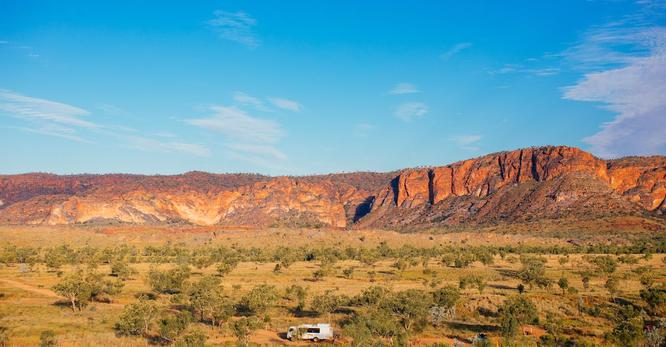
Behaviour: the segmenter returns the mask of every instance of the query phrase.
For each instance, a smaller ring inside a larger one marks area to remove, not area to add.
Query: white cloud
[[[242,11],[236,12],[229,12],[218,10],[214,12],[215,18],[207,22],[219,35],[222,38],[239,43],[252,48],[256,47],[261,43],[254,30],[254,28],[257,24],[256,20],[249,15]]]
[[[389,94],[396,95],[409,94],[418,93],[420,92],[415,85],[414,85],[410,83],[399,83],[393,86],[393,87],[389,92]]]
[[[90,114],[88,111],[74,106],[58,102],[26,96],[6,90],[0,90],[0,114],[4,113],[9,116],[23,120],[29,125],[14,128],[20,130],[38,134],[57,137],[79,142],[90,143],[78,133],[87,131],[89,135],[98,136],[103,135],[108,136],[117,141],[117,144],[146,151],[177,152],[202,156],[210,156],[210,151],[201,145],[186,143],[179,141],[160,141],[136,135],[137,130],[120,125],[101,125],[81,118]],[[106,104],[99,107],[106,112],[111,110]]]
[[[580,64],[591,71],[584,74],[583,78],[574,85],[563,89],[565,99],[599,103],[605,108],[616,114],[614,119],[601,125],[600,131],[582,140],[591,146],[591,151],[603,157],[615,157],[627,155],[641,155],[662,154],[666,152],[666,27],[618,27],[611,25],[594,29],[586,34],[582,42],[564,53],[567,59]]]
[[[285,135],[283,130],[279,124],[274,121],[251,116],[244,111],[236,107],[220,106],[211,106],[210,109],[213,113],[210,117],[186,120],[187,123],[223,134],[225,137],[242,142],[261,143],[275,143]]]
[[[427,105],[421,102],[407,102],[398,106],[394,113],[396,117],[404,121],[411,121],[414,119],[419,118],[425,115],[428,111]]]
[[[464,42],[462,43],[458,43],[442,54],[441,53],[440,58],[444,60],[448,60],[462,51],[471,47],[473,45],[472,44],[468,42]]]
[[[494,70],[488,70],[488,73],[492,75],[498,74],[502,75],[504,74],[519,73],[532,75],[540,77],[552,76],[560,73],[560,68],[552,67],[527,67],[523,65],[519,64],[505,64],[504,66],[498,69]]]
[[[0,112],[4,113],[12,117],[39,122],[48,122],[77,127],[88,128],[96,128],[99,126],[92,122],[80,118],[89,115],[89,112],[77,107],[62,103],[26,96],[6,90],[0,90]]]
[[[268,100],[276,107],[287,110],[295,112],[298,112],[302,110],[302,105],[299,103],[295,101],[287,99],[276,97],[269,97]]]
[[[478,150],[481,148],[476,144],[484,137],[481,135],[457,135],[449,138],[449,140],[454,142],[459,148],[467,150]]]
[[[65,127],[55,124],[43,124],[41,125],[36,125],[32,127],[15,127],[17,129],[28,132],[50,136],[62,138],[73,141],[84,143],[91,143],[77,135],[75,130],[71,128]]]
[[[243,105],[248,105],[261,110],[267,110],[267,109],[264,105],[263,100],[262,102],[259,98],[255,97],[243,92],[238,91],[233,93],[233,99],[237,102]]]

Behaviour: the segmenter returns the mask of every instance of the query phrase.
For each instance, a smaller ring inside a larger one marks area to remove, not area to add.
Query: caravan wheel
[[[316,343],[317,342],[319,341],[319,338],[315,337],[311,340]]]

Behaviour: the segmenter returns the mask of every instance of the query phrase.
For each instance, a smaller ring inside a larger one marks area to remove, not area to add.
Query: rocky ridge
[[[502,222],[515,223],[544,219],[575,218],[593,218],[627,215],[661,217],[666,211],[666,156],[634,157],[612,160],[603,160],[577,148],[558,146],[546,146],[496,153],[443,166],[409,169],[388,173],[351,173],[296,177],[271,177],[253,174],[214,174],[195,172],[172,176],[112,175],[81,175],[63,176],[44,174],[0,175],[0,224],[54,224],[109,223],[156,224],[168,223],[206,225],[258,226],[386,228],[477,225]]]

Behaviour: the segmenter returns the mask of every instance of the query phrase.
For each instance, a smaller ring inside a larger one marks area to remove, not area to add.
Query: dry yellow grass
[[[436,245],[497,245],[518,243],[544,245],[565,245],[563,240],[516,235],[465,232],[453,234],[401,234],[383,231],[299,230],[227,230],[211,228],[174,229],[162,228],[138,228],[44,227],[0,227],[0,240],[18,245],[51,246],[59,244],[105,246],[124,244],[141,246],[161,244],[168,241],[194,247],[207,244],[236,244],[242,247],[264,247],[314,245],[372,247],[383,241],[394,247],[409,244],[418,247],[430,247]],[[17,266],[0,267],[0,308],[1,324],[9,328],[11,344],[21,346],[38,345],[41,331],[54,330],[62,346],[145,346],[146,339],[114,336],[113,327],[124,305],[136,300],[135,295],[151,290],[145,281],[150,264],[131,264],[139,273],[127,281],[122,293],[111,304],[93,303],[81,312],[73,312],[66,306],[57,305],[58,299],[47,293],[59,279],[56,273],[47,271],[44,265],[38,265],[30,272],[22,274]],[[312,273],[319,268],[316,262],[297,262],[278,274],[273,272],[275,263],[244,262],[222,279],[225,291],[236,299],[255,285],[265,283],[273,285],[281,291],[294,284],[309,288],[309,298],[330,289],[352,297],[371,285],[381,285],[396,290],[415,288],[431,290],[428,283],[434,276],[425,274],[420,264],[401,273],[392,267],[393,260],[381,260],[371,267],[356,261],[340,261],[335,264],[335,274],[313,282]],[[411,340],[415,346],[440,341],[451,341],[451,337],[470,337],[477,329],[496,325],[493,318],[480,314],[479,307],[494,312],[506,297],[516,293],[517,279],[503,276],[504,272],[520,269],[520,262],[510,262],[497,256],[494,265],[484,266],[477,262],[467,268],[450,268],[444,266],[435,258],[428,265],[442,285],[457,284],[461,277],[470,274],[483,275],[489,284],[481,294],[475,289],[466,289],[462,300],[458,306],[459,320],[441,328],[429,328]],[[533,289],[528,294],[538,305],[542,318],[549,311],[563,318],[566,329],[573,333],[599,336],[610,328],[608,320],[589,316],[579,316],[577,311],[578,295],[562,295],[556,284],[551,290]],[[568,277],[570,286],[575,287],[582,297],[608,302],[608,292],[603,288],[605,277],[594,277],[588,290],[584,290],[578,271],[589,267],[580,254],[573,254],[564,266],[559,265],[557,255],[547,255],[547,276],[555,282],[561,277]],[[270,312],[271,322],[253,334],[252,341],[262,345],[288,344],[277,335],[289,326],[324,319],[295,317],[289,310],[291,303],[283,299]],[[638,266],[652,266],[660,283],[666,281],[666,270],[659,254],[648,260],[643,260],[637,265],[621,265],[616,273],[625,276],[618,296],[636,301],[641,287],[637,275],[630,271]],[[198,324],[208,336],[208,344],[223,345],[234,341],[229,331]],[[203,275],[215,273],[212,266],[202,270],[194,268],[191,280],[195,281]],[[353,277],[349,279],[342,277],[342,268],[356,267]],[[99,272],[109,273],[109,266],[100,266]],[[73,271],[72,267],[64,267],[65,272]],[[333,321],[344,316],[334,314]],[[374,270],[374,278],[368,275]]]

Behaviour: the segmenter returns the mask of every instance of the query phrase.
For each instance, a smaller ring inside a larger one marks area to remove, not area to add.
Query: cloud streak
[[[296,101],[291,100],[283,98],[275,97],[269,97],[268,99],[274,106],[279,108],[282,109],[294,112],[298,112],[302,110],[302,105]]]
[[[101,135],[110,137],[120,145],[145,151],[174,152],[200,156],[210,156],[210,151],[202,145],[187,143],[175,140],[171,141],[156,140],[136,134],[136,130],[119,125],[103,125],[82,118],[90,116],[90,112],[78,107],[59,102],[27,96],[7,90],[0,90],[0,113],[23,121],[28,125],[11,128],[32,133],[56,137],[83,143],[93,143],[82,137],[81,133],[97,137]]]
[[[397,95],[410,94],[419,93],[420,91],[416,86],[410,83],[399,83],[393,86],[393,87],[388,93],[392,95]]]
[[[241,11],[235,12],[229,12],[220,10],[214,11],[214,18],[208,21],[208,25],[222,38],[231,41],[236,42],[251,48],[259,47],[260,41],[255,31],[257,21],[252,17],[246,13]]]
[[[449,140],[454,142],[459,148],[466,150],[471,150],[475,151],[481,148],[476,144],[484,137],[481,135],[457,135],[449,138]]]
[[[394,116],[403,121],[408,122],[418,118],[422,117],[427,114],[429,110],[426,104],[419,102],[408,102],[400,104],[394,112]]]
[[[462,42],[464,43],[459,43],[455,45],[445,52],[440,55],[440,58],[444,60],[448,60],[450,59],[464,50],[469,48],[472,47],[472,44],[468,42]]]
[[[100,127],[96,124],[81,118],[89,115],[89,112],[80,108],[66,104],[22,95],[8,90],[0,90],[0,111],[10,116],[26,120],[33,121],[49,122],[69,126],[87,128],[91,129]]]
[[[262,143],[275,143],[281,139],[285,135],[283,130],[277,122],[256,117],[250,115],[241,109],[233,106],[211,106],[209,110],[213,113],[210,117],[202,118],[189,119],[185,121],[192,125],[220,133],[227,138],[243,142]]]

